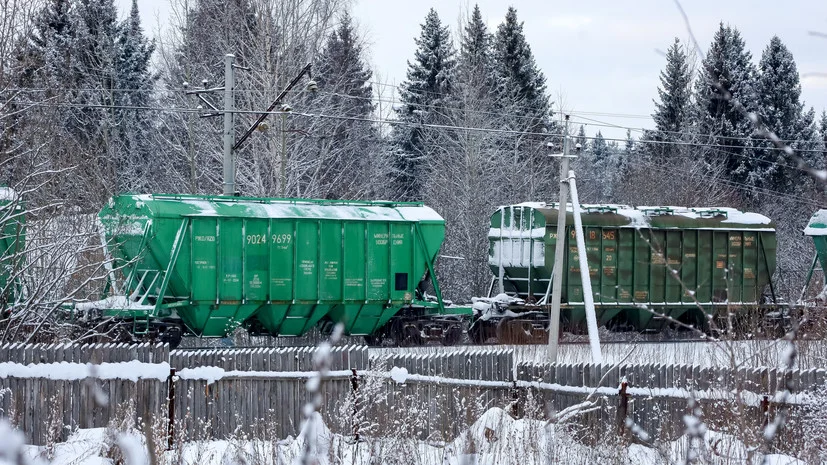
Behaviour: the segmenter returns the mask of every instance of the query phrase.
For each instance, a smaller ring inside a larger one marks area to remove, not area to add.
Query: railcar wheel
[[[170,325],[164,329],[160,336],[161,341],[169,344],[170,349],[174,349],[178,347],[182,341],[183,333],[182,328],[177,325]]]
[[[473,344],[481,345],[485,343],[487,339],[486,330],[484,321],[479,319],[472,322],[468,330],[468,334],[470,339]]]
[[[462,335],[462,328],[458,325],[449,325],[445,330],[441,339],[442,345],[447,346],[452,346],[457,344],[461,341]]]
[[[423,341],[422,337],[418,328],[415,324],[409,324],[404,327],[403,333],[402,346],[407,347],[422,345]]]

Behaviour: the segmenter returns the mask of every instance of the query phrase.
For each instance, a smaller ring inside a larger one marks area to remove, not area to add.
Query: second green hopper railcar
[[[370,335],[386,324],[397,312],[415,302],[420,281],[427,275],[438,293],[433,264],[446,233],[443,219],[431,209],[418,203],[270,199],[237,197],[170,195],[122,195],[114,197],[99,215],[123,287],[114,289],[117,296],[97,305],[107,316],[131,322],[135,333],[179,331],[199,336],[223,337],[240,325],[274,335],[300,336],[322,321],[342,322],[348,335]]]
[[[634,207],[616,205],[588,205],[583,207],[582,219],[590,278],[599,323],[610,327],[642,330],[659,330],[671,319],[693,324],[704,324],[704,313],[713,314],[722,310],[751,308],[761,304],[763,292],[770,286],[776,263],[776,239],[774,223],[763,215],[724,208]],[[556,228],[559,211],[555,204],[525,203],[499,208],[491,217],[489,265],[502,290],[515,294],[530,304],[547,304],[550,300],[551,281],[557,238]],[[566,228],[561,317],[572,327],[582,326],[586,322],[572,213],[570,209],[566,214]]]
[[[25,241],[26,236],[25,219],[25,210],[15,190],[9,187],[0,186],[0,315],[5,314],[15,302],[20,295],[20,274],[23,268]]]

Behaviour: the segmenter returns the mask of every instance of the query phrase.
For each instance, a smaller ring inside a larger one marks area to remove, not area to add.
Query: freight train
[[[240,326],[255,334],[297,336],[341,322],[347,335],[364,336],[369,344],[413,345],[435,340],[448,345],[461,342],[466,331],[472,342],[530,342],[547,337],[558,211],[557,204],[525,203],[497,208],[491,217],[489,261],[493,277],[489,296],[475,300],[472,305],[452,305],[443,300],[434,266],[445,235],[445,222],[435,211],[420,203],[285,199],[221,196],[171,195],[120,195],[111,199],[98,215],[113,267],[109,276],[111,295],[102,301],[70,305],[71,317],[93,322],[108,321],[125,329],[132,337],[160,339],[177,345],[183,335],[223,338]],[[775,225],[767,216],[725,208],[633,207],[618,205],[585,205],[581,216],[598,322],[613,330],[659,331],[676,322],[706,329],[716,316],[755,311],[764,312],[775,297],[771,279],[776,265]],[[566,331],[583,331],[585,314],[571,210],[566,213],[565,254],[563,260],[561,324]],[[821,260],[827,259],[827,215],[816,214],[805,232],[814,237]],[[23,247],[22,214],[15,233],[3,232],[5,257]]]

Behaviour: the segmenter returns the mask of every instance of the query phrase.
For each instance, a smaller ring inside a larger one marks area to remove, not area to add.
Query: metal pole
[[[569,186],[571,190],[571,195],[574,224],[577,246],[585,309],[589,339],[593,363],[602,363],[602,356],[600,346],[596,317],[586,251],[576,185],[575,176],[573,171],[569,171]]]
[[[223,115],[224,119],[223,142],[223,195],[235,195],[235,165],[233,153],[234,137],[233,119],[235,110],[233,93],[234,83],[233,54],[227,54],[225,57],[225,75],[224,98],[224,110]]]
[[[281,120],[281,149],[280,172],[280,197],[285,199],[286,195],[287,176],[286,165],[287,161],[286,142],[286,122],[287,114],[283,112]]]
[[[548,351],[550,363],[556,363],[558,350],[560,322],[560,314],[563,268],[566,238],[565,229],[568,194],[568,184],[567,177],[569,165],[568,151],[569,141],[568,133],[569,115],[565,115],[564,139],[563,144],[563,155],[561,159],[560,192],[558,211],[557,233],[555,253],[555,260],[553,269],[552,304],[550,315]]]

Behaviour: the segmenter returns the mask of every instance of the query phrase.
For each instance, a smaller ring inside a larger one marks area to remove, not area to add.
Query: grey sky
[[[509,4],[515,6],[538,64],[546,76],[556,109],[571,111],[580,122],[585,117],[620,126],[651,127],[651,114],[660,71],[665,63],[662,53],[677,35],[682,41],[688,38],[687,30],[674,2],[669,0],[638,0],[634,1],[600,0],[565,1],[519,0],[509,2],[482,0],[478,4],[492,32],[503,18]],[[810,36],[809,31],[827,32],[827,0],[790,0],[782,7],[781,2],[764,0],[683,0],[683,5],[699,43],[705,52],[720,21],[736,26],[741,32],[756,64],[772,35],[778,35],[793,53],[802,77],[803,99],[819,113],[827,107],[827,37]],[[473,4],[464,1],[356,0],[352,14],[366,37],[371,62],[379,81],[397,84],[404,80],[408,60],[412,59],[415,48],[414,40],[429,8],[434,7],[455,34],[461,18]],[[137,0],[148,32],[157,30],[157,18],[167,18],[169,9],[167,0]],[[598,130],[611,137],[623,137],[625,130],[587,125],[587,133],[592,134]],[[132,0],[117,0],[124,13]],[[605,113],[637,115],[633,117],[612,116]],[[602,115],[584,114],[577,116],[578,112],[603,113]]]

